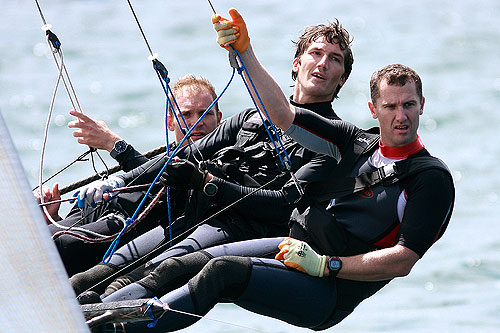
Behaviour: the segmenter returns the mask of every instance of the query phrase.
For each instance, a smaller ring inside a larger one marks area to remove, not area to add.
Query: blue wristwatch
[[[337,276],[338,272],[341,270],[342,266],[342,262],[340,258],[336,256],[334,256],[330,258],[328,262],[328,268],[330,272],[330,276]]]

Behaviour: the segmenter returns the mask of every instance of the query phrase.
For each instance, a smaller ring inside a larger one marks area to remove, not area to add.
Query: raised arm
[[[218,36],[217,41],[220,46],[228,49],[232,47],[240,53],[241,59],[246,67],[251,78],[267,110],[272,121],[283,130],[287,130],[291,125],[294,119],[295,113],[295,108],[291,105],[278,84],[262,65],[257,58],[252,49],[245,22],[240,14],[237,10],[232,8],[229,12],[231,20],[226,19],[217,14],[212,15],[212,22],[216,31]]]

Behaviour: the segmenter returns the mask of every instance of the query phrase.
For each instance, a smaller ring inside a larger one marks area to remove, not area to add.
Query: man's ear
[[[174,131],[173,121],[175,120],[171,119],[174,117],[171,115],[171,112],[168,112],[167,115],[167,126],[168,130],[173,131]]]
[[[292,63],[293,67],[292,65],[292,71],[296,73],[298,73],[300,65],[300,61],[299,58],[294,58],[293,62]]]
[[[375,106],[372,102],[373,101],[369,101],[368,104],[368,106],[369,108],[373,119],[377,119],[378,117],[376,113]]]
[[[424,106],[425,102],[425,97],[422,97],[421,107],[420,110],[419,114],[422,115],[423,113]]]
[[[338,84],[339,87],[343,87],[343,86],[347,80],[348,79],[344,76],[342,76]]]
[[[220,124],[222,117],[222,113],[221,111],[217,111],[217,124]]]

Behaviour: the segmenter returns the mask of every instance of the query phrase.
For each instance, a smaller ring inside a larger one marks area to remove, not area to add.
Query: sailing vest
[[[441,160],[429,155],[428,156],[412,157],[378,168],[373,171],[362,173],[355,177],[335,177],[329,180],[307,188],[308,200],[306,200],[307,206],[302,203],[303,212],[294,211],[292,215],[291,234],[300,235],[301,231],[296,229],[298,224],[305,233],[305,240],[312,242],[313,246],[322,253],[341,255],[353,255],[392,245],[390,238],[394,239],[397,233],[398,226],[392,226],[379,225],[380,230],[373,232],[376,238],[371,238],[369,232],[378,227],[374,224],[369,227],[353,224],[352,227],[356,230],[346,230],[346,224],[339,223],[332,213],[326,210],[325,203],[335,198],[341,201],[348,195],[357,194],[360,198],[367,195],[364,191],[370,192],[372,187],[381,191],[387,191],[383,195],[397,198],[400,192],[397,187],[390,186],[428,169],[438,169],[442,170],[451,177],[449,170]],[[351,155],[344,157],[335,175],[349,175],[348,169],[352,170],[360,158],[372,154],[378,146],[379,136],[373,132],[362,132],[354,139]],[[384,214],[377,217],[385,222],[396,221],[392,207],[380,207]],[[352,209],[357,204],[346,201]],[[360,207],[359,211],[361,215],[364,207]],[[377,205],[377,201],[370,204]],[[367,215],[366,220],[371,217]],[[358,200],[361,205],[362,200]]]

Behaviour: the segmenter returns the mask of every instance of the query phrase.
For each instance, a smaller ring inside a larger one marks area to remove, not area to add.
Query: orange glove
[[[279,245],[280,252],[275,257],[275,259],[280,260],[287,266],[308,274],[312,276],[323,277],[326,264],[326,256],[319,255],[305,242],[288,237],[287,236]]]
[[[217,43],[228,50],[230,43],[238,52],[242,53],[245,52],[249,45],[250,41],[245,23],[239,12],[236,9],[232,8],[228,10],[232,20],[230,20],[223,18],[218,14],[212,15],[212,22],[217,33]]]

